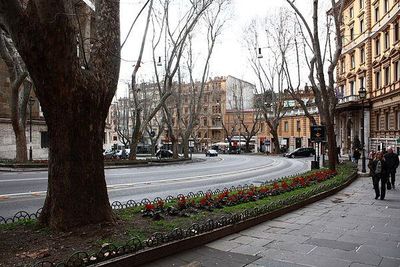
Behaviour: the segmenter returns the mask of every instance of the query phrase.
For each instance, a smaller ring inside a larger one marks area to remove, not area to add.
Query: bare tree
[[[25,126],[26,122],[26,111],[32,84],[29,80],[29,74],[21,58],[12,41],[4,30],[0,29],[0,55],[7,67],[10,76],[11,84],[11,96],[10,100],[11,114],[11,121],[16,140],[16,162],[27,162],[27,150]]]
[[[160,1],[162,5],[162,17],[159,16],[157,12],[154,12],[153,21],[154,29],[157,24],[160,30],[157,35],[155,29],[153,35],[153,62],[160,95],[171,93],[174,85],[174,79],[181,65],[181,61],[184,50],[187,44],[187,40],[189,35],[196,26],[206,10],[210,7],[214,0],[198,0],[190,1],[188,10],[184,12],[182,17],[177,18],[173,16],[175,21],[177,21],[177,25],[173,26],[170,18],[172,10],[170,0],[163,0],[165,1]],[[178,158],[178,138],[179,134],[174,129],[173,116],[172,112],[164,102],[163,107],[163,111],[165,115],[166,123],[168,130],[168,136],[172,143],[174,158]],[[158,58],[155,54],[159,46],[162,46],[162,37],[164,37],[163,43],[164,45],[164,57],[163,74],[160,74],[157,68]]]
[[[115,130],[118,136],[119,141],[126,147],[130,145],[131,141],[130,136],[131,138],[130,121],[132,116],[131,113],[131,108],[130,101],[129,99],[125,97],[126,98],[121,98],[116,102],[115,111],[113,114],[114,115],[113,119],[114,119]]]
[[[230,0],[218,0],[213,3],[210,8],[206,11],[204,20],[207,31],[207,52],[202,71],[202,76],[200,82],[195,82],[194,73],[195,65],[202,65],[198,61],[194,65],[193,54],[192,39],[189,35],[189,43],[187,51],[188,55],[186,64],[189,74],[190,81],[188,93],[189,101],[189,114],[183,120],[179,120],[183,127],[179,127],[183,130],[181,132],[183,152],[185,158],[189,158],[189,142],[190,136],[193,136],[194,128],[198,123],[200,114],[204,103],[203,99],[204,91],[207,82],[211,57],[214,49],[217,38],[222,33],[222,28],[226,21],[227,20],[220,15],[226,8],[230,4]]]
[[[76,20],[81,20],[76,11],[76,5],[85,5],[81,2],[74,5],[72,1],[62,0],[26,1],[22,4],[17,0],[0,0],[0,15],[16,47],[24,62],[36,88],[36,92],[48,127],[49,139],[49,158],[48,187],[45,202],[39,219],[41,223],[52,228],[65,230],[74,227],[93,223],[106,222],[113,223],[115,219],[109,202],[104,174],[104,167],[102,151],[106,117],[117,86],[119,72],[120,54],[119,1],[95,0],[94,20],[91,37],[87,36],[93,45],[87,48],[78,37],[81,30]],[[77,39],[81,53],[77,54]],[[81,63],[82,55],[85,55],[85,64]]]
[[[274,38],[266,38],[267,43],[266,50],[270,52],[270,56],[268,56],[266,60],[262,60],[260,53],[259,36],[256,22],[254,20],[246,31],[248,36],[247,43],[249,50],[251,66],[257,78],[259,85],[255,107],[261,110],[268,126],[273,137],[274,153],[280,153],[280,148],[278,132],[279,123],[286,113],[284,106],[283,90],[285,85],[284,62],[279,51],[279,49],[287,50],[290,44],[287,38],[278,41],[283,41],[283,44],[277,44],[278,39]],[[279,35],[284,36],[283,29],[277,29]],[[270,35],[266,32],[268,37]]]
[[[334,129],[334,113],[337,102],[334,87],[335,82],[334,71],[339,59],[342,49],[342,41],[340,27],[345,1],[340,1],[335,4],[335,0],[331,0],[331,9],[328,15],[333,17],[333,25],[327,25],[327,34],[324,51],[322,49],[318,17],[319,8],[318,4],[318,0],[313,0],[313,13],[311,26],[292,0],[287,0],[288,3],[299,17],[305,29],[304,36],[309,44],[312,52],[312,57],[309,61],[309,70],[310,68],[309,78],[314,94],[316,103],[318,107],[322,120],[326,127],[328,140],[329,169],[336,169],[336,141]],[[332,26],[335,36],[334,52],[330,51],[331,43],[331,28]],[[325,65],[328,65],[327,70],[327,80],[325,74]]]

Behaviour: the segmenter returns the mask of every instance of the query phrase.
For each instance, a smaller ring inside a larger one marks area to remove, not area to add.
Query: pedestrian
[[[353,158],[355,163],[358,165],[358,161],[360,158],[361,154],[358,149],[355,149],[353,153]]]
[[[388,167],[388,171],[387,173],[388,177],[387,181],[388,179],[387,187],[389,191],[391,188],[395,189],[395,181],[396,169],[398,168],[399,164],[399,158],[397,154],[393,152],[393,148],[392,147],[388,147],[387,152],[384,156],[386,163]],[[389,179],[390,177],[390,181]]]
[[[376,152],[373,150],[371,150],[368,156],[368,167],[370,171],[369,174],[372,178],[372,183],[373,181],[372,166],[372,164],[375,158]]]
[[[386,191],[387,177],[387,165],[385,159],[384,161],[383,153],[379,151],[379,152],[376,153],[376,156],[373,162],[372,161],[371,169],[373,176],[373,182],[375,193],[375,199],[377,199],[380,197],[381,200],[384,200]],[[379,180],[381,183],[381,190],[379,190]]]

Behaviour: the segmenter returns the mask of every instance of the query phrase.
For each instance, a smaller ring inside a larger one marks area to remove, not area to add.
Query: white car
[[[213,149],[210,149],[206,151],[205,155],[210,157],[217,156],[218,156],[218,152],[217,151]]]

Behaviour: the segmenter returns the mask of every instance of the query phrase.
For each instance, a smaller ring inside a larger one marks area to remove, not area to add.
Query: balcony
[[[341,98],[338,99],[338,105],[339,105],[351,102],[358,102],[360,100],[359,95],[348,95],[350,96],[345,96]]]

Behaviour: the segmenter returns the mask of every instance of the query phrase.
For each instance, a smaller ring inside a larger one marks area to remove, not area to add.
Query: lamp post
[[[364,142],[365,144],[364,137],[364,101],[366,97],[366,91],[362,84],[361,87],[359,91],[359,96],[362,102],[362,107],[361,126],[361,137],[362,155],[362,168],[361,172],[364,173],[366,173],[366,164],[365,153]]]
[[[31,95],[28,102],[29,106],[30,112],[30,135],[29,139],[30,141],[29,146],[30,144],[29,153],[29,161],[32,161],[32,106],[34,105],[35,101],[35,100]]]

